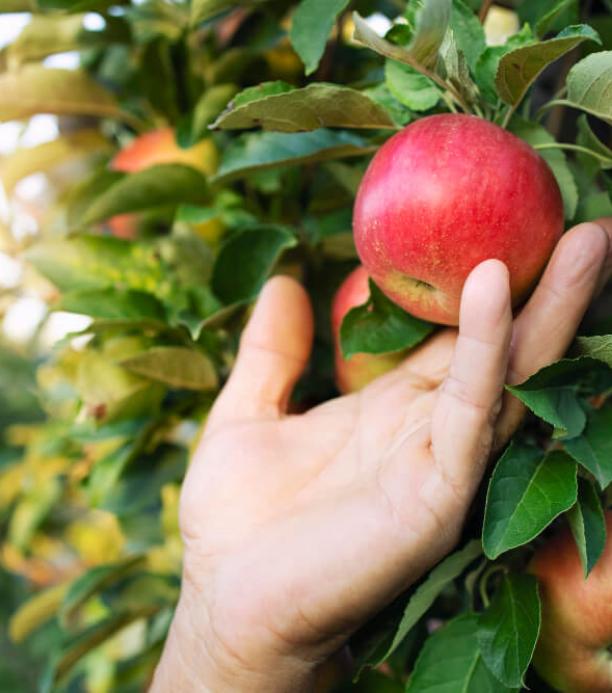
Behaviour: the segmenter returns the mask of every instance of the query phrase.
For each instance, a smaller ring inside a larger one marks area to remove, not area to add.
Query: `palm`
[[[299,416],[284,415],[286,400],[309,352],[309,309],[298,287],[280,279],[249,327],[234,374],[213,411],[185,485],[181,511],[186,548],[185,576],[207,598],[201,618],[211,620],[221,640],[240,643],[243,653],[262,647],[300,646],[311,649],[314,657],[328,656],[360,622],[421,575],[454,545],[496,434],[505,438],[519,420],[517,404],[507,399],[499,416],[509,355],[514,379],[519,379],[563,353],[593,290],[594,273],[584,273],[578,292],[575,283],[564,297],[556,285],[560,264],[575,253],[568,247],[564,254],[558,251],[541,285],[515,324],[512,350],[508,349],[513,328],[505,273],[498,263],[488,263],[464,295],[461,330],[444,330],[412,354],[402,366],[356,394],[335,399]],[[581,243],[601,244],[601,234],[583,232]],[[276,335],[270,328],[277,314],[289,316]],[[554,310],[554,301],[563,299],[563,319]]]

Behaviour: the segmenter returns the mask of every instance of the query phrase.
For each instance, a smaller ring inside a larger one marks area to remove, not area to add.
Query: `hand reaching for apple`
[[[152,691],[269,692],[311,690],[318,666],[344,645],[350,634],[452,549],[492,449],[506,441],[521,420],[521,406],[503,391],[504,382],[517,383],[564,353],[597,286],[609,272],[612,218],[576,227],[561,239],[535,292],[513,323],[507,269],[498,261],[488,260],[472,271],[462,293],[459,330],[446,329],[412,352],[403,364],[359,392],[327,402],[301,415],[286,415],[290,393],[309,357],[313,330],[309,300],[297,282],[284,277],[273,278],[263,290],[243,338],[234,371],[214,407],[188,473],[181,498],[181,524],[185,545],[184,575],[181,597]]]

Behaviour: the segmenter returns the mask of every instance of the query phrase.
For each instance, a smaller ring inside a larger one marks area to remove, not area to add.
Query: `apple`
[[[533,664],[541,677],[552,686],[565,693],[610,693],[612,689],[612,511],[606,511],[606,521],[608,537],[604,553],[587,578],[585,579],[577,548],[570,531],[566,526],[538,550],[529,569],[538,579],[542,604],[542,626]]]
[[[419,119],[388,140],[374,156],[359,187],[354,209],[353,228],[357,250],[364,268],[388,297],[413,315],[433,322],[457,325],[461,290],[469,272],[482,261],[493,258],[503,261],[509,269],[512,296],[515,306],[525,298],[539,276],[563,230],[563,205],[558,185],[546,162],[525,142],[489,121],[474,116],[458,114],[442,114]]]
[[[364,353],[356,354],[347,359],[343,357],[340,344],[340,328],[345,315],[354,307],[364,304],[369,298],[368,274],[363,267],[359,266],[348,275],[339,288],[335,295],[332,305],[332,331],[334,340],[335,362],[335,378],[338,389],[344,394],[354,392],[364,387],[371,381],[396,367],[402,361],[404,352],[377,355]]]
[[[110,165],[111,169],[127,173],[136,173],[152,166],[164,164],[183,164],[199,170],[206,175],[214,174],[218,164],[218,153],[213,140],[205,139],[190,148],[182,149],[176,141],[174,131],[170,126],[145,133],[135,138],[133,142],[118,153],[112,160]],[[106,222],[113,236],[131,240],[137,236],[140,216],[136,214],[115,215]],[[206,237],[212,235],[216,238],[223,232],[216,227],[222,226],[220,220],[214,218],[204,223],[203,228],[195,231]]]

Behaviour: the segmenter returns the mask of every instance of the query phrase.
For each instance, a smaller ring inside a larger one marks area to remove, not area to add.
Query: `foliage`
[[[45,279],[50,311],[73,311],[92,319],[77,340],[66,338],[31,371],[26,360],[0,348],[0,436],[0,520],[2,564],[21,581],[3,592],[2,611],[13,610],[10,635],[46,661],[41,690],[138,691],[149,680],[162,646],[179,592],[181,547],[177,523],[178,494],[192,444],[231,366],[249,305],[271,272],[287,272],[303,280],[314,301],[317,329],[314,357],[294,397],[300,409],[334,396],[329,308],[332,293],[357,260],[349,231],[356,187],[372,154],[402,126],[421,116],[445,111],[473,113],[510,129],[543,153],[563,193],[567,225],[612,211],[612,155],[604,126],[612,121],[612,43],[604,3],[586,13],[564,0],[517,3],[524,25],[501,45],[489,45],[476,13],[481,3],[461,0],[190,0],[15,0],[0,4],[0,11],[33,11],[32,21],[0,55],[0,119],[24,121],[40,112],[60,116],[60,135],[52,142],[20,149],[0,161],[0,173],[8,193],[31,173],[45,173],[54,195],[39,215],[39,235],[14,249]],[[541,533],[567,515],[587,574],[601,553],[606,534],[602,512],[612,480],[612,323],[604,318],[611,296],[604,292],[586,320],[572,355],[510,390],[533,412],[487,478],[465,529],[462,546],[354,636],[351,644],[361,676],[350,690],[464,690],[473,692],[516,690],[524,684],[539,628],[540,610],[537,586],[524,570]],[[351,310],[342,327],[343,351],[379,353],[414,347],[435,328],[400,311],[373,286],[369,304]],[[112,157],[143,133],[170,125],[184,154],[197,143],[209,143],[189,160],[182,155],[130,173],[113,170]],[[49,67],[46,57],[78,50],[79,70]],[[383,37],[368,18],[379,12],[391,27]]]

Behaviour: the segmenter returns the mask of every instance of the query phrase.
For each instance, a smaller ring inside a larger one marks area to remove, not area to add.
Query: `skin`
[[[538,551],[529,569],[538,577],[542,602],[542,626],[534,661],[538,673],[552,686],[567,693],[609,693],[612,689],[612,575],[612,511],[607,511],[606,516],[608,539],[604,553],[586,580],[575,543],[569,528],[565,527],[553,537]]]
[[[353,226],[355,241],[362,264],[381,289],[393,300],[413,315],[434,322],[451,325],[458,325],[461,290],[470,270],[489,257],[501,260],[509,269],[513,306],[523,301],[539,276],[563,230],[563,204],[557,183],[545,162],[530,146],[510,133],[483,119],[468,115],[444,114],[420,119],[387,141],[372,160],[360,186],[355,204]]]
[[[403,353],[377,355],[362,353],[354,355],[347,359],[343,358],[340,346],[340,327],[345,316],[352,308],[366,303],[369,297],[368,275],[363,267],[358,267],[347,276],[335,295],[332,305],[332,332],[334,337],[335,359],[335,376],[337,387],[341,393],[346,394],[360,390],[373,380],[391,370],[399,364],[403,357]]]
[[[276,276],[264,287],[243,337],[234,370],[214,406],[184,482],[179,513],[185,548],[181,597],[151,690],[155,692],[215,691],[284,693],[314,690],[318,669],[344,646],[351,633],[447,554],[457,543],[464,518],[493,448],[498,448],[518,426],[523,412],[519,403],[503,392],[503,382],[517,383],[564,353],[605,271],[612,233],[612,219],[577,227],[562,238],[541,281],[520,315],[512,321],[507,269],[498,261],[485,261],[472,272],[463,291],[459,330],[444,330],[412,352],[400,366],[357,393],[331,400],[300,415],[287,415],[289,396],[309,357],[313,331],[312,311],[305,291],[292,279]]]

